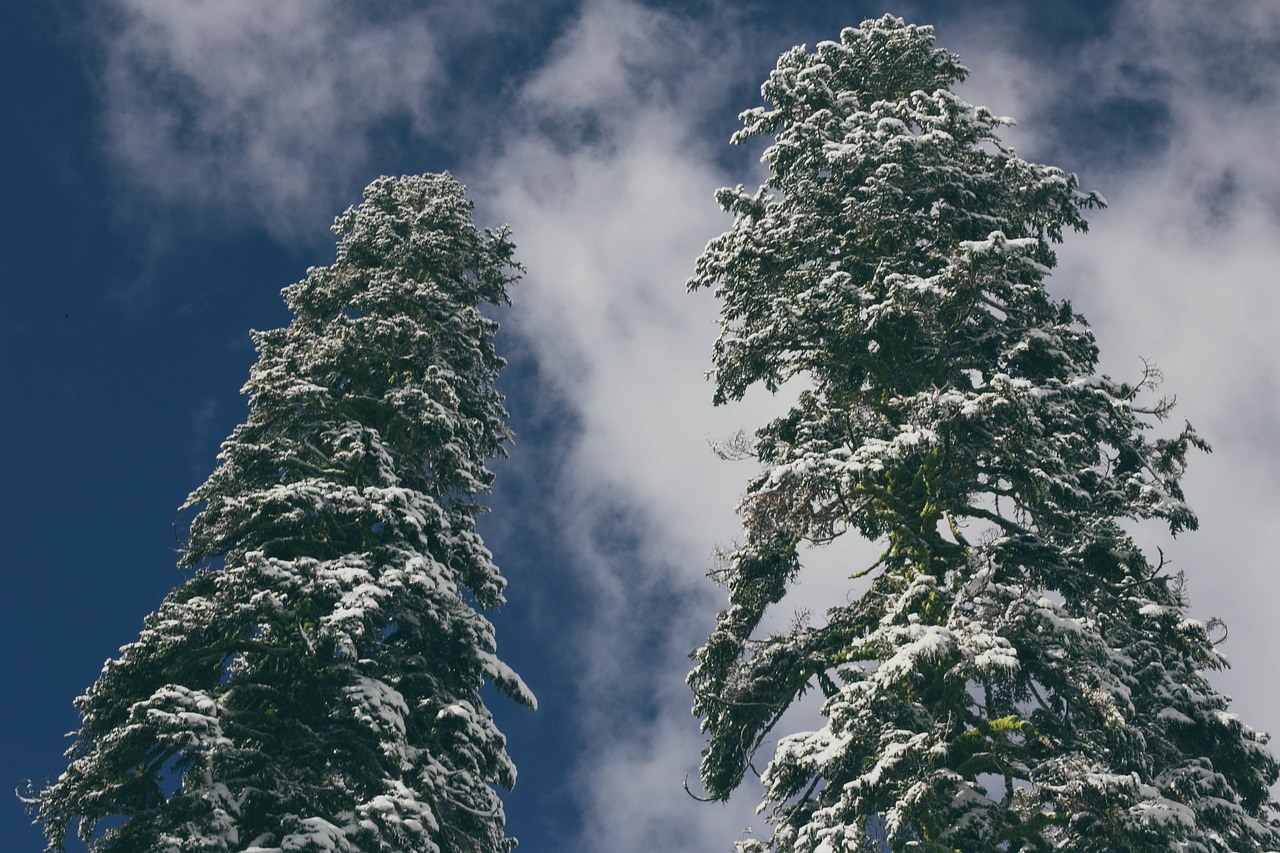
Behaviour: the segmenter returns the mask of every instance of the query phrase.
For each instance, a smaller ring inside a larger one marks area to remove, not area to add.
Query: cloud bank
[[[442,81],[442,31],[433,18],[433,7],[394,3],[378,16],[337,0],[279,0],[267,4],[245,0],[196,0],[179,4],[160,0],[116,0],[97,22],[106,31],[100,85],[106,107],[101,118],[105,150],[125,183],[155,203],[210,210],[230,219],[248,221],[286,240],[327,221],[351,200],[352,184],[363,185],[378,156],[379,137],[402,133],[421,141],[430,138],[437,120],[431,109]]]

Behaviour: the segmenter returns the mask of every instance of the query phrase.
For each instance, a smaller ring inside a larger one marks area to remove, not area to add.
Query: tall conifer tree
[[[447,174],[378,179],[365,190],[363,203],[336,219],[337,260],[282,291],[295,319],[285,328],[253,334],[260,355],[246,386],[250,415],[223,444],[217,469],[186,503],[198,508],[182,563],[197,571],[164,602],[77,704],[83,717],[66,772],[36,799],[52,851],[61,849],[71,822],[96,853],[154,851],[504,852],[515,845],[505,834],[502,805],[492,785],[512,786],[516,773],[479,691],[485,678],[519,703],[536,702],[517,676],[495,657],[493,629],[480,610],[502,604],[504,582],[474,527],[493,476],[486,467],[509,439],[505,410],[493,384],[503,364],[491,342],[497,326],[479,307],[506,303],[517,271],[507,230],[479,232],[463,187]]]
[[[1150,397],[1154,373],[1131,385],[1098,375],[1095,339],[1068,303],[1050,298],[1043,286],[1064,231],[1086,229],[1082,211],[1103,203],[1068,174],[1019,159],[996,135],[1007,121],[959,99],[950,89],[967,74],[954,55],[935,48],[932,31],[888,16],[842,32],[840,41],[785,52],[761,91],[771,106],[747,111],[734,142],[773,137],[763,157],[772,174],[758,192],[722,189],[716,198],[735,218],[733,228],[706,246],[689,288],[713,288],[722,302],[722,331],[714,352],[716,402],[738,399],[754,383],[772,390],[796,376],[807,386],[789,412],[759,430],[747,448],[763,465],[740,504],[746,540],[729,555],[723,574],[731,598],[689,677],[709,741],[700,771],[712,797],[728,798],[778,719],[807,688],[824,692],[822,729],[780,736],[763,777],[773,836],[741,843],[740,850],[833,853],[870,850],[1256,853],[1280,848],[1269,792],[1279,770],[1261,735],[1240,722],[1203,674],[1224,664],[1202,623],[1188,617],[1182,582],[1135,546],[1126,523],[1157,519],[1175,533],[1196,526],[1179,485],[1188,449],[1205,446],[1190,427],[1155,437],[1171,406]],[[764,610],[782,599],[800,567],[797,546],[857,534],[885,546],[875,565],[849,568],[869,588],[826,612],[825,624],[757,637]]]

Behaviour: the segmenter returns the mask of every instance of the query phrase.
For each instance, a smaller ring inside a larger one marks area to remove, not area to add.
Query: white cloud
[[[1269,676],[1280,641],[1280,625],[1269,615],[1277,590],[1275,554],[1280,553],[1280,455],[1274,438],[1280,434],[1280,201],[1280,161],[1274,154],[1280,134],[1280,5],[1261,3],[1186,4],[1162,0],[1128,0],[1116,11],[1111,28],[1064,64],[1016,51],[1018,41],[1007,30],[997,42],[983,42],[992,30],[970,25],[955,47],[975,72],[966,95],[1018,116],[1036,115],[1040,124],[1020,128],[1019,153],[1034,160],[1054,157],[1056,133],[1077,142],[1069,152],[1086,188],[1102,191],[1111,207],[1092,216],[1092,233],[1068,240],[1049,288],[1089,318],[1099,339],[1104,370],[1118,377],[1135,376],[1143,358],[1153,359],[1166,373],[1164,392],[1178,396],[1175,418],[1188,418],[1216,448],[1212,456],[1194,455],[1186,484],[1189,501],[1201,517],[1201,530],[1170,541],[1147,526],[1141,539],[1162,546],[1176,569],[1186,571],[1192,614],[1224,617],[1232,633],[1223,649],[1235,668],[1213,679],[1238,700],[1235,708],[1248,723],[1280,735],[1280,686]],[[1155,103],[1165,116],[1159,135],[1124,138],[1124,131],[1098,124],[1090,134],[1051,121],[1055,115],[1088,113],[1089,104]]]
[[[104,145],[127,183],[155,200],[191,207],[212,207],[286,237],[326,224],[355,186],[365,181],[375,135],[394,121],[406,122],[415,134],[426,135],[432,126],[431,96],[439,70],[439,33],[425,11],[408,11],[380,20],[334,0],[199,0],[177,3],[160,0],[119,0],[105,32],[102,76]]]
[[[1213,456],[1194,458],[1187,484],[1189,499],[1202,518],[1202,530],[1165,548],[1188,576],[1193,614],[1222,616],[1233,631],[1224,649],[1236,668],[1216,680],[1238,700],[1236,708],[1249,723],[1280,735],[1280,687],[1269,677],[1280,632],[1267,604],[1277,593],[1275,570],[1280,534],[1274,519],[1280,497],[1280,339],[1280,172],[1274,149],[1280,126],[1280,6],[1241,2],[1202,8],[1158,0],[1132,0],[1121,15],[1113,34],[1084,55],[1086,67],[1099,86],[1120,89],[1137,77],[1152,81],[1144,93],[1161,98],[1172,116],[1167,146],[1129,174],[1117,174],[1098,164],[1112,208],[1098,219],[1097,233],[1073,245],[1063,261],[1080,293],[1078,305],[1092,304],[1109,369],[1131,372],[1139,356],[1154,358],[1165,371],[1167,391],[1179,397],[1178,415],[1188,418],[1217,449]]]
[[[740,411],[712,410],[705,372],[715,331],[712,299],[686,295],[683,285],[705,241],[728,225],[710,196],[725,181],[711,161],[719,148],[698,137],[698,122],[738,63],[734,41],[710,39],[714,27],[626,2],[591,2],[552,50],[548,64],[521,89],[522,116],[514,123],[502,156],[471,184],[483,207],[511,223],[528,274],[508,325],[534,353],[542,373],[575,410],[580,428],[546,504],[560,507],[558,534],[570,542],[591,593],[589,624],[582,626],[579,719],[582,747],[575,776],[584,825],[575,849],[683,851],[722,848],[750,821],[755,799],[748,794],[725,808],[696,803],[681,788],[683,778],[695,772],[701,745],[685,679],[688,652],[704,639],[721,596],[704,578],[713,545],[736,532],[732,509],[746,471],[715,459],[706,441],[759,418]],[[623,548],[612,534],[620,524],[629,543]]]

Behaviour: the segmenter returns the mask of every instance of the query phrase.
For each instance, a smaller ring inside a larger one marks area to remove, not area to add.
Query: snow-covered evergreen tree
[[[722,569],[730,599],[689,678],[709,740],[700,769],[712,797],[728,798],[778,719],[806,689],[822,689],[825,726],[780,737],[763,777],[772,838],[742,842],[739,849],[828,853],[873,850],[1249,853],[1280,848],[1269,790],[1279,771],[1262,735],[1240,722],[1203,674],[1224,664],[1202,623],[1188,617],[1181,580],[1142,553],[1125,529],[1134,520],[1157,519],[1175,533],[1196,526],[1179,485],[1188,449],[1205,446],[1190,427],[1156,438],[1170,405],[1149,398],[1155,372],[1130,385],[1098,375],[1095,339],[1068,303],[1050,298],[1043,284],[1064,231],[1086,229],[1082,211],[1103,202],[1057,169],[1022,161],[997,138],[1005,120],[959,99],[950,88],[967,74],[954,55],[935,48],[932,30],[887,17],[842,32],[840,41],[786,52],[761,91],[771,107],[748,110],[734,142],[773,137],[763,157],[772,175],[758,192],[722,189],[716,198],[736,219],[701,255],[690,288],[713,288],[722,302],[722,331],[714,351],[716,402],[738,399],[756,382],[771,390],[797,376],[806,388],[791,409],[743,443],[763,464],[740,505],[746,535]],[[760,638],[761,614],[782,599],[800,567],[797,547],[857,534],[885,546],[875,564],[849,569],[867,588],[826,612],[825,623]]]
[[[336,222],[337,260],[282,291],[295,319],[285,328],[253,335],[260,355],[246,386],[251,414],[223,444],[218,468],[187,500],[198,509],[182,563],[195,569],[77,702],[83,717],[64,775],[37,796],[51,851],[60,849],[72,823],[96,853],[155,851],[335,851],[396,853],[510,850],[501,802],[492,785],[512,786],[516,773],[479,691],[486,677],[513,700],[533,707],[535,697],[495,655],[493,628],[480,611],[502,604],[504,582],[474,527],[492,478],[485,463],[505,451],[506,413],[493,383],[503,364],[491,342],[497,326],[479,307],[504,303],[517,271],[507,230],[479,232],[463,187],[447,174],[377,179]]]

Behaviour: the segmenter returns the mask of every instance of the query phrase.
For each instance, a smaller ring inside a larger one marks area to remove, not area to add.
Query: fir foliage
[[[769,179],[758,191],[720,189],[717,201],[735,217],[732,229],[708,243],[689,287],[713,289],[722,304],[721,333],[714,351],[715,402],[737,400],[755,383],[772,390],[797,377],[806,389],[792,408],[745,443],[762,465],[739,506],[746,533],[721,572],[730,597],[689,678],[708,739],[701,779],[712,798],[728,798],[777,721],[807,688],[823,690],[823,728],[780,736],[763,778],[772,836],[740,843],[739,850],[832,853],[873,850],[1249,853],[1280,848],[1269,790],[1279,771],[1262,735],[1240,722],[1203,674],[1225,665],[1203,624],[1187,616],[1182,581],[1142,553],[1125,529],[1133,522],[1156,519],[1175,533],[1197,526],[1179,484],[1189,449],[1208,449],[1189,426],[1155,437],[1172,406],[1150,394],[1159,376],[1152,368],[1131,385],[1096,374],[1098,350],[1083,318],[1044,290],[1063,233],[1086,230],[1083,210],[1103,204],[1066,173],[1019,159],[997,136],[1005,120],[959,99],[950,89],[967,74],[954,55],[935,48],[932,31],[888,16],[842,32],[840,41],[785,52],[761,91],[770,106],[744,111],[736,144],[766,136]],[[783,598],[800,568],[798,547],[848,534],[884,544],[877,563],[852,569],[867,591],[828,610],[824,624],[759,638],[762,615]]]
[[[510,850],[496,785],[511,787],[517,773],[478,691],[486,678],[515,701],[534,707],[534,696],[495,655],[493,628],[480,611],[502,604],[504,582],[474,527],[492,478],[485,463],[502,453],[509,436],[502,399],[492,386],[503,364],[491,344],[497,325],[479,307],[504,304],[518,271],[506,230],[479,232],[463,187],[445,174],[379,179],[365,189],[363,203],[336,218],[337,260],[282,291],[295,319],[285,328],[252,334],[260,354],[245,386],[251,413],[223,444],[217,469],[186,501],[198,510],[181,563],[196,570],[147,620],[139,640],[124,647],[77,704],[83,718],[64,774],[35,799],[52,851],[61,849],[73,822],[94,853],[221,851],[382,853]]]

